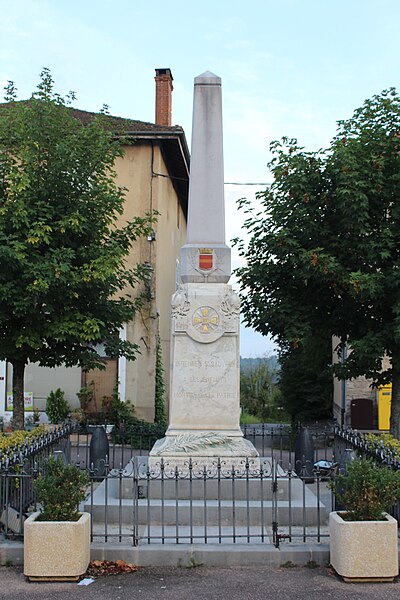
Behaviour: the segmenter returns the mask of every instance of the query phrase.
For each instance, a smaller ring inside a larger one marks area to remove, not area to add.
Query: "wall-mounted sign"
[[[25,411],[33,411],[33,392],[24,392],[24,397]],[[7,394],[6,410],[8,411],[12,411],[13,409],[13,395],[11,394]]]

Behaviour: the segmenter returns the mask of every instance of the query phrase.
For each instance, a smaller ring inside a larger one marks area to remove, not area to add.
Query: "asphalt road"
[[[79,586],[75,583],[29,583],[23,575],[21,567],[0,567],[0,597],[15,600],[82,600],[134,600],[264,600],[319,600],[323,599],[358,600],[398,600],[400,593],[400,582],[390,583],[345,584],[330,568],[321,567],[315,568],[302,567],[284,568],[241,567],[227,568],[208,568],[199,566],[192,568],[140,568],[137,572],[98,578],[88,587]]]

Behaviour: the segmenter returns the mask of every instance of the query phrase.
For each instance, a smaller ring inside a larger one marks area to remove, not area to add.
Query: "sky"
[[[271,179],[268,169],[269,143],[285,135],[297,138],[300,144],[312,151],[328,145],[336,130],[336,121],[350,117],[365,99],[388,88],[400,86],[400,2],[395,0],[204,0],[197,2],[189,0],[69,0],[0,0],[0,87],[10,80],[15,82],[21,99],[28,97],[37,85],[42,67],[50,67],[57,91],[63,95],[72,90],[77,94],[76,108],[97,112],[105,102],[113,115],[154,122],[154,68],[170,68],[174,79],[172,122],[183,126],[190,145],[194,78],[208,69],[222,78],[227,242],[235,236],[246,237],[241,227],[245,216],[237,211],[236,200],[243,197],[254,199]],[[273,341],[243,326],[241,332],[241,356],[253,357],[269,355],[277,351]],[[233,267],[241,263],[233,251]]]

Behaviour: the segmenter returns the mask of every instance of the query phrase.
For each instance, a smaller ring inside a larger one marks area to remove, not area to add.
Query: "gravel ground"
[[[79,586],[75,583],[31,583],[26,580],[20,567],[0,567],[0,597],[15,600],[65,600],[69,599],[124,600],[138,599],[143,600],[190,600],[194,597],[198,600],[283,600],[319,600],[323,599],[357,600],[398,599],[400,592],[399,583],[380,583],[346,584],[329,568],[321,566],[314,568],[296,566],[292,567],[268,568],[256,567],[210,568],[199,566],[191,568],[141,568],[136,572],[99,578],[87,587]]]

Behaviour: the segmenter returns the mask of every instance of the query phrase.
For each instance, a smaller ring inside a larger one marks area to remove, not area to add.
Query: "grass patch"
[[[13,561],[10,559],[6,559],[2,566],[6,567],[10,567],[13,566]]]
[[[203,566],[203,563],[199,561],[198,562],[194,556],[191,556],[188,563],[185,566],[185,568],[189,569],[196,568]]]
[[[240,419],[240,423],[243,424],[258,424],[261,422],[259,418],[255,416],[245,412],[242,412]]]

